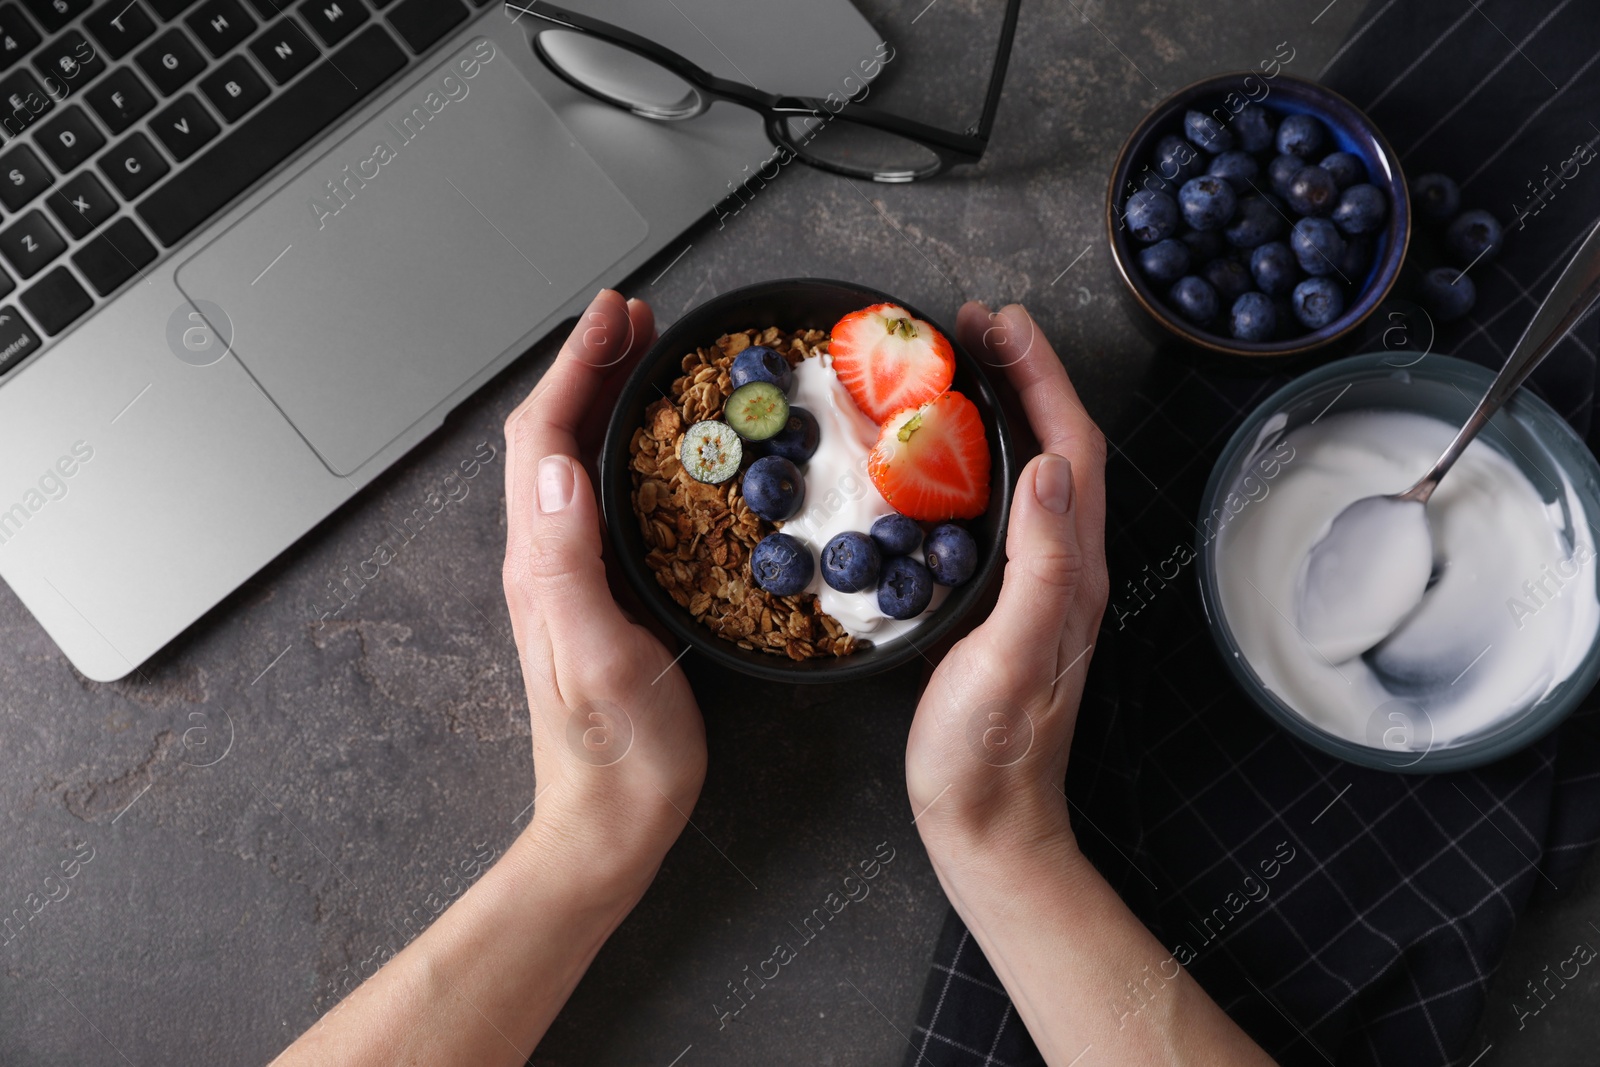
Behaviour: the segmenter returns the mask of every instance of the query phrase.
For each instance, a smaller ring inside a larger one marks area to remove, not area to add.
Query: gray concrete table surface
[[[502,421],[548,365],[561,339],[552,336],[456,412],[444,428],[127,680],[102,686],[78,676],[8,590],[0,591],[0,746],[5,762],[0,912],[54,896],[1,952],[0,1064],[263,1064],[459,889],[459,870],[503,849],[525,823],[534,788],[524,696],[500,589],[504,518]],[[912,826],[903,786],[903,746],[921,672],[916,665],[855,686],[775,689],[685,659],[706,719],[712,765],[701,801],[648,896],[608,944],[532,1059],[538,1065],[899,1064],[946,903]],[[1164,94],[1216,70],[1253,67],[1286,40],[1296,49],[1290,72],[1315,78],[1361,11],[1358,0],[1243,0],[1224,4],[1026,0],[992,146],[982,165],[910,187],[853,182],[794,165],[679,241],[621,287],[653,303],[663,326],[714,294],[763,278],[812,274],[858,280],[893,292],[949,323],[964,298],[1026,302],[1060,350],[1091,412],[1109,428],[1147,363],[1148,348],[1123,316],[1101,230],[1105,175],[1127,129]],[[871,1],[862,7],[899,53],[875,101],[960,128],[975,120],[1001,5],[995,0]],[[1509,1001],[1543,964],[1565,958],[1588,925],[1596,894],[1591,880],[1561,907],[1530,919],[1503,971],[1485,1023],[1486,1064],[1592,1062],[1594,979],[1587,976],[1520,1030]],[[882,875],[725,1027],[718,1023],[736,983],[884,841],[895,853]],[[486,443],[496,451],[465,495],[440,510],[335,624],[314,628],[335,582]],[[60,864],[77,850],[93,857],[60,882]]]

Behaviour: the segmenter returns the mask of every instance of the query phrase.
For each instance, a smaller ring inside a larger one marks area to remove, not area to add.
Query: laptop
[[[0,574],[81,674],[101,682],[124,677],[440,425],[449,411],[516,357],[672,242],[774,154],[757,113],[720,104],[687,122],[650,122],[592,99],[551,74],[529,47],[530,20],[486,0],[3,0],[0,4],[0,537]],[[571,0],[571,6],[666,44],[721,77],[742,78],[730,57],[759,55],[764,90],[827,96],[881,41],[847,0],[751,3],[747,0]]]

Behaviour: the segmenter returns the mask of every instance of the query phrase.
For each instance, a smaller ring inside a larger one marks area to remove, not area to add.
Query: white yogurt
[[[1244,657],[1266,687],[1316,726],[1350,741],[1398,750],[1438,748],[1468,739],[1530,707],[1578,668],[1600,628],[1600,601],[1590,520],[1563,474],[1551,503],[1511,460],[1480,439],[1470,445],[1426,505],[1434,545],[1436,578],[1388,639],[1336,661],[1316,650],[1292,620],[1300,618],[1304,560],[1338,514],[1359,498],[1404,490],[1433,463],[1454,435],[1457,427],[1426,416],[1392,411],[1368,411],[1329,416],[1286,435],[1293,452],[1266,495],[1232,516],[1217,534],[1216,568],[1222,611]],[[1368,545],[1373,567],[1385,568],[1385,544]]]
[[[868,533],[874,520],[895,512],[873,485],[867,472],[868,453],[879,437],[879,427],[859,409],[831,367],[831,356],[825,353],[797,364],[789,394],[791,403],[810,412],[819,422],[820,444],[815,454],[802,466],[805,484],[803,511],[780,525],[783,532],[804,541],[818,558],[817,568],[805,591],[817,593],[822,610],[838,621],[853,638],[882,642],[914,630],[923,616],[906,620],[889,619],[879,610],[876,589],[847,594],[829,587],[821,578],[820,551],[832,537],[847,530]],[[928,611],[936,609],[948,594],[948,588],[936,584]],[[921,548],[911,555],[922,561]]]

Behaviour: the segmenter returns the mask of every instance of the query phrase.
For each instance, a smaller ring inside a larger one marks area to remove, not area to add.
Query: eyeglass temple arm
[[[753,107],[774,108],[784,99],[761,91],[751,86],[719,77],[694,64],[678,53],[618,25],[589,17],[541,0],[505,0],[505,9],[532,16],[550,23],[616,43],[647,57],[673,71],[692,83],[713,93],[744,101]]]
[[[991,131],[1002,93],[1020,10],[1020,0],[1009,0],[1002,26],[994,64],[983,110],[975,134],[979,139],[987,141]]]

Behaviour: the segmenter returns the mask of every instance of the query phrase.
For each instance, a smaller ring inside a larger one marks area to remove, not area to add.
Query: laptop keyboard
[[[271,171],[470,17],[463,0],[59,0],[6,0],[0,4],[0,288],[0,376],[76,323]]]

